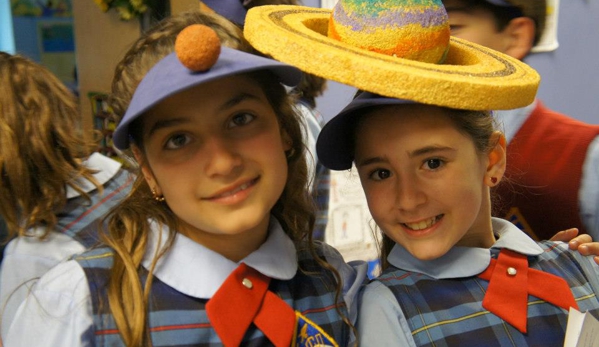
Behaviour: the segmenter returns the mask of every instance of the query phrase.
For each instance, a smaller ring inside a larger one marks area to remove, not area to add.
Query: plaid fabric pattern
[[[73,238],[87,248],[88,248],[98,243],[98,228],[102,218],[128,194],[134,181],[134,176],[124,169],[120,169],[114,177],[104,184],[103,194],[99,194],[97,189],[89,193],[90,201],[81,196],[68,200],[66,205],[61,212],[57,214],[58,220],[56,230],[61,232]]]
[[[403,310],[417,346],[486,346],[563,346],[567,321],[567,311],[529,295],[528,304],[528,333],[524,334],[482,307],[482,301],[488,285],[487,281],[474,277],[437,280],[422,274],[406,272],[396,268],[389,268],[377,280],[386,285],[394,294]],[[528,259],[531,267],[562,277],[568,282],[582,313],[587,310],[599,318],[599,302],[579,264],[569,252],[558,248],[552,242],[542,242],[541,246],[545,251],[541,256]]]
[[[317,325],[337,342],[339,346],[347,346],[350,332],[349,328],[343,321],[336,308],[347,317],[347,310],[342,298],[335,301],[334,278],[330,272],[321,268],[307,251],[298,251],[299,269],[294,278],[288,281],[272,280],[269,289],[281,297],[292,307]],[[197,346],[206,347],[223,346],[211,325],[204,308],[208,300],[191,297],[183,294],[155,278],[152,284],[151,294],[149,302],[149,324],[153,346]],[[124,346],[113,318],[110,313],[105,287],[108,280],[108,273],[113,261],[113,252],[108,248],[98,248],[89,251],[76,258],[85,271],[91,291],[95,326],[92,334],[96,337],[95,346]],[[243,346],[272,346],[269,340],[252,324],[244,337]],[[141,282],[145,281],[147,271],[142,268],[140,276]]]
[[[328,220],[330,189],[330,170],[323,166],[319,161],[316,168],[316,175],[312,192],[312,196],[317,208],[316,209],[316,217],[313,234],[313,238],[316,240],[324,241],[326,228]]]

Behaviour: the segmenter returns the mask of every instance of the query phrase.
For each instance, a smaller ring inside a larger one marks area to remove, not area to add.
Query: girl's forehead
[[[374,108],[363,116],[360,121],[357,128],[358,134],[363,126],[397,127],[407,123],[416,124],[420,123],[427,124],[439,120],[449,120],[449,114],[445,109],[434,105],[416,104],[401,104],[399,105],[387,105]]]

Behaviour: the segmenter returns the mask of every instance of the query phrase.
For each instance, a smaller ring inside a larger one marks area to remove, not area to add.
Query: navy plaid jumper
[[[76,197],[68,200],[66,205],[57,215],[58,222],[55,230],[73,238],[87,248],[90,248],[99,242],[98,235],[98,230],[99,224],[104,216],[124,199],[130,191],[135,178],[128,170],[120,169],[112,178],[103,185],[103,192],[101,195],[97,189],[87,193],[91,201],[81,196]]]
[[[339,346],[347,346],[351,330],[343,321],[337,310],[347,317],[347,309],[341,295],[336,299],[333,274],[319,266],[307,250],[298,250],[298,271],[293,279],[285,281],[272,279],[269,289],[287,302],[291,307],[316,324],[337,342]],[[188,296],[173,289],[158,279],[154,277],[149,302],[149,326],[153,346],[197,346],[206,347],[222,346],[220,339],[212,327],[205,310],[205,306],[208,300]],[[124,346],[113,317],[110,313],[106,290],[109,271],[113,261],[113,251],[108,248],[99,248],[89,251],[75,258],[83,268],[87,277],[91,292],[94,318],[94,326],[95,346]],[[242,346],[273,346],[258,328],[251,324],[243,340]],[[140,280],[144,283],[148,271],[143,268],[140,272]],[[316,253],[323,255],[322,249],[329,246],[323,243]]]
[[[475,276],[473,277],[438,280],[423,274],[404,271],[391,266],[377,279],[391,290],[401,307],[417,346],[483,346],[487,347],[498,346],[563,346],[567,319],[567,311],[530,295],[528,299],[528,333],[524,334],[482,307],[482,301],[489,283]],[[529,257],[530,267],[562,277],[568,282],[581,312],[590,311],[595,317],[599,317],[599,301],[579,263],[569,251],[555,247],[555,243],[546,241],[538,244],[546,251],[538,257]]]

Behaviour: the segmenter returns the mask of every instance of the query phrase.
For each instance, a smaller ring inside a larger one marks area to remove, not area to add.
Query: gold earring
[[[154,200],[160,202],[164,202],[165,200],[164,196],[159,196],[154,189],[151,188],[151,192]]]

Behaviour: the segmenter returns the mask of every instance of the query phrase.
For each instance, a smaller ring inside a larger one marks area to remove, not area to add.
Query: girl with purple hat
[[[113,85],[116,109],[125,111],[113,137],[117,148],[132,151],[141,172],[129,197],[109,215],[103,239],[106,245],[89,251],[57,267],[41,278],[20,311],[6,341],[7,345],[64,346],[110,345],[125,346],[233,346],[242,345],[307,346],[317,345],[344,346],[352,344],[352,301],[365,276],[366,264],[347,265],[335,249],[310,239],[314,216],[306,188],[307,172],[299,122],[283,86],[297,83],[302,73],[290,66],[220,45],[220,40],[243,42],[230,24],[215,16],[195,12],[192,19],[174,16],[147,33],[133,46],[117,69]],[[189,22],[206,24],[188,26]]]

